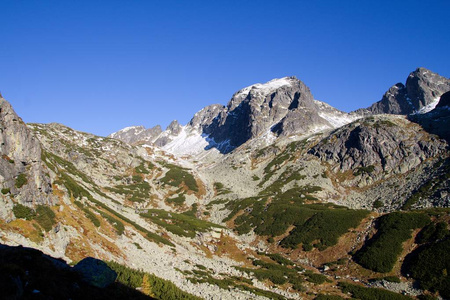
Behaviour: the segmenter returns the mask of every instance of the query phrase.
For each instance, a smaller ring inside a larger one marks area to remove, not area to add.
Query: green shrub
[[[326,276],[323,276],[325,275],[309,272],[305,272],[305,274],[307,278],[308,281],[313,283],[316,284],[321,284],[325,282],[326,280]]]
[[[226,206],[231,211],[228,216],[222,222],[226,222],[230,220],[240,212],[243,213],[234,220],[236,231],[240,234],[247,233],[254,229],[255,233],[261,236],[275,237],[284,234],[293,225],[296,227],[280,243],[282,247],[289,248],[296,248],[299,243],[309,244],[318,239],[316,247],[322,250],[337,243],[338,238],[345,233],[351,228],[357,227],[361,221],[368,213],[368,211],[362,210],[352,210],[331,204],[303,204],[303,199],[310,199],[309,194],[318,191],[319,187],[311,186],[307,185],[302,187],[295,187],[282,193],[280,192],[273,195],[269,204],[269,196],[252,197],[243,199],[238,201],[229,201]]]
[[[68,175],[65,173],[60,173],[59,175],[59,179],[54,182],[59,185],[64,185],[68,192],[70,194],[76,199],[81,199],[82,197],[91,198],[91,194]]]
[[[419,244],[435,242],[436,241],[444,238],[449,234],[449,230],[447,228],[447,223],[443,222],[439,222],[437,223],[431,223],[423,228],[419,233],[416,238],[416,242]]]
[[[132,202],[145,202],[150,196],[150,187],[149,183],[143,180],[141,176],[137,175],[133,176],[133,183],[126,185],[117,185],[112,188],[106,188],[115,193],[123,195],[128,196],[128,200]]]
[[[191,173],[187,172],[187,169],[175,165],[169,164],[164,164],[165,167],[169,168],[169,170],[161,180],[162,183],[176,187],[179,187],[183,182],[187,186],[190,191],[198,192],[198,186],[195,179]]]
[[[322,250],[337,243],[339,237],[345,233],[351,228],[357,227],[363,218],[367,215],[367,211],[332,209],[317,212],[313,215],[304,223],[300,226],[297,225],[295,229],[290,232],[290,235],[281,241],[281,245],[284,247],[296,248],[299,243],[308,244],[312,243],[315,239],[320,241],[313,246]]]
[[[343,282],[339,282],[339,286],[344,293],[351,293],[354,298],[364,300],[385,300],[383,299],[390,300],[412,300],[412,298],[407,296],[392,292],[384,289],[378,288],[368,288],[357,285],[347,283]]]
[[[150,173],[146,166],[144,162],[142,162],[139,166],[135,168],[136,173],[143,174],[148,174]],[[149,163],[149,165],[148,165],[151,170],[154,166],[153,164]]]
[[[409,272],[413,278],[418,280],[421,288],[434,292],[438,291],[443,298],[450,298],[450,235],[445,239],[434,242],[416,250],[413,257],[410,261],[408,266]]]
[[[118,235],[122,235],[125,229],[124,224],[119,220],[113,217],[108,214],[101,211],[98,212],[102,215],[103,219],[104,218],[114,227]]]
[[[384,206],[383,202],[379,200],[376,200],[373,204],[373,208],[378,209],[376,208],[380,208]]]
[[[365,246],[355,254],[354,258],[357,263],[370,270],[383,273],[390,272],[402,251],[402,243],[410,238],[413,229],[419,228],[424,226],[431,221],[426,214],[420,213],[408,213],[394,212],[380,217],[378,221],[378,230],[375,236],[367,242]]]
[[[304,243],[302,246],[303,251],[307,251],[306,252],[313,250],[314,247],[310,244],[308,243]]]
[[[354,176],[358,176],[362,174],[370,174],[375,170],[375,166],[373,165],[369,165],[371,166],[363,167],[358,167],[354,173],[353,174]]]
[[[277,253],[273,253],[275,254],[264,254],[269,257],[273,260],[279,264],[288,266],[289,265],[294,265],[294,263],[293,262]]]
[[[24,185],[27,184],[28,180],[26,174],[22,173],[23,174],[18,175],[16,179],[15,184],[16,188],[20,188]]]
[[[86,216],[96,227],[100,227],[101,224],[99,220],[95,215],[95,214],[88,209],[89,208],[84,208],[83,210]]]
[[[385,280],[389,282],[399,283],[401,282],[399,277],[395,276],[387,276],[382,278],[384,279],[382,280]]]
[[[316,300],[337,300],[346,299],[342,297],[337,295],[327,295],[322,294],[318,295],[315,299]]]
[[[184,195],[180,195],[174,198],[168,198],[166,201],[171,204],[178,205],[178,206],[183,205],[186,199]]]
[[[92,212],[79,201],[75,200],[74,203],[76,205],[82,210],[87,218],[97,227],[98,227],[102,224],[100,222],[93,212]]]
[[[43,205],[38,205],[36,208],[36,218],[35,218],[39,225],[47,232],[51,230],[54,224],[55,226],[56,222],[55,218],[56,218],[55,214],[51,209],[50,207]]]
[[[13,208],[13,212],[16,218],[27,219],[25,220],[30,220],[34,219],[35,215],[35,212],[30,208],[21,204],[15,204]]]
[[[4,188],[1,190],[2,194],[6,195],[6,194],[10,193],[10,188]]]
[[[221,227],[217,225],[206,221],[198,219],[194,216],[187,214],[180,214],[172,212],[168,212],[164,210],[153,209],[149,209],[147,213],[139,214],[143,217],[149,219],[154,223],[177,235],[189,237],[195,237],[197,232],[204,232],[209,230],[213,227]]]

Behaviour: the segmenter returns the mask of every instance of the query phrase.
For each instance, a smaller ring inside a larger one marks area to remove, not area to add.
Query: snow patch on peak
[[[266,95],[274,91],[279,88],[284,86],[291,85],[292,83],[295,79],[292,77],[282,77],[284,78],[275,79],[263,84],[260,83],[254,84],[245,88],[244,88],[237,92],[237,96],[246,97],[250,92],[251,91],[257,92],[261,94]]]

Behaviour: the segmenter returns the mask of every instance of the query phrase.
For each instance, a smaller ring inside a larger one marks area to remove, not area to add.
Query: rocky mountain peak
[[[426,109],[427,106],[436,105],[441,95],[446,92],[450,90],[450,79],[443,77],[438,74],[424,68],[418,68],[408,76],[406,83],[406,89],[409,97],[413,105],[417,110]],[[430,107],[427,111],[433,109]]]
[[[228,150],[239,146],[248,140],[267,133],[272,133],[288,135],[295,131],[299,130],[308,131],[310,126],[325,126],[329,125],[326,121],[319,117],[317,112],[318,108],[308,87],[301,81],[294,77],[284,77],[284,78],[272,80],[264,84],[256,84],[245,88],[235,93],[225,109],[220,112],[210,125],[203,128],[203,131],[211,137],[218,143],[225,143]],[[302,122],[303,117],[307,117],[308,122]]]
[[[251,85],[240,90],[233,95],[226,108],[230,111],[235,109],[241,102],[247,98],[263,98],[267,96],[277,90],[283,87],[289,87],[298,84],[302,82],[294,76],[289,77],[285,77],[271,80],[263,84],[259,83]]]
[[[181,132],[182,128],[182,127],[177,120],[173,120],[168,126],[166,129],[166,131],[167,131],[174,135],[178,135]]]
[[[359,110],[360,112],[367,111],[371,114],[380,114],[384,113],[391,114],[399,114],[406,115],[417,112],[421,113],[425,113],[433,109],[438,102],[441,95],[450,90],[450,79],[443,77],[436,73],[424,68],[418,68],[413,72],[411,72],[407,78],[405,85],[398,83],[390,88],[383,96],[381,100],[373,104],[372,106],[365,110]]]

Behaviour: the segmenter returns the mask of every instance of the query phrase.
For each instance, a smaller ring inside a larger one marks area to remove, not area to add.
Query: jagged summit
[[[243,98],[247,97],[250,92],[257,93],[264,95],[266,95],[281,87],[285,86],[289,86],[299,81],[294,75],[290,77],[276,78],[269,81],[265,83],[257,83],[244,88],[240,90],[233,95],[233,98]]]
[[[392,114],[398,114],[407,115],[413,113],[425,113],[431,111],[437,104],[441,95],[450,90],[450,79],[441,76],[425,68],[421,67],[410,73],[406,80],[406,84],[398,83],[392,86],[383,96],[381,100],[364,110],[359,110],[359,112],[367,112],[370,114],[379,114],[383,113]]]

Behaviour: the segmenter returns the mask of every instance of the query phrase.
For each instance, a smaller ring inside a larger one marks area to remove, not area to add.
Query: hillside
[[[450,297],[448,289],[449,247],[450,160],[448,146],[448,102],[449,80],[421,67],[409,75],[401,96],[388,96],[392,88],[371,108],[345,113],[315,99],[307,86],[295,77],[287,77],[244,88],[235,93],[227,105],[211,105],[198,112],[187,125],[173,121],[164,132],[159,126],[147,129],[141,126],[128,127],[105,138],[74,130],[61,124],[24,124],[6,100],[0,99],[2,138],[0,170],[0,239],[4,245],[30,247],[74,265],[85,257],[94,257],[109,262],[113,261],[134,270],[115,267],[138,275],[138,283],[122,282],[130,287],[130,293],[138,289],[157,299],[170,299],[169,292],[148,292],[148,277],[169,281],[185,292],[204,299],[316,299],[327,299],[325,295],[366,299],[411,299],[420,295]],[[412,104],[409,110],[402,109],[409,98]],[[432,261],[437,254],[440,262]]]

